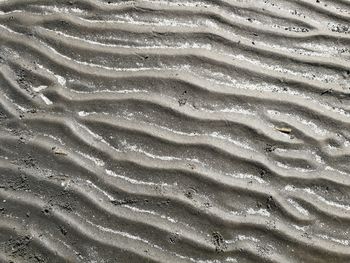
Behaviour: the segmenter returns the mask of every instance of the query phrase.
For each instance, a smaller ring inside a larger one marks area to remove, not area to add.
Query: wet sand
[[[239,262],[350,262],[350,2],[346,0],[216,0],[199,1],[169,0],[165,1],[81,0],[0,0],[0,262]]]

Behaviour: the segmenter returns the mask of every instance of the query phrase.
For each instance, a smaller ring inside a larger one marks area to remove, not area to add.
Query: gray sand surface
[[[0,262],[80,262],[84,263],[193,262],[205,263],[286,262],[326,263],[350,261],[350,0],[79,0],[0,0]]]

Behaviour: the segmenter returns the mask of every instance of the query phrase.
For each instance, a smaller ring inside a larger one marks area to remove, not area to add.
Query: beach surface
[[[350,0],[344,0],[110,0],[0,0],[0,262],[65,262],[100,263],[177,262],[222,263],[269,262],[342,263],[350,262]]]

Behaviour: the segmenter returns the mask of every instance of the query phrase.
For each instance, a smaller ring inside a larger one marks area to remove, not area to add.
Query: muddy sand
[[[118,262],[200,262],[204,263],[239,262],[300,262],[313,263],[350,262],[350,0],[110,0],[0,0],[0,262],[94,262],[99,263]]]

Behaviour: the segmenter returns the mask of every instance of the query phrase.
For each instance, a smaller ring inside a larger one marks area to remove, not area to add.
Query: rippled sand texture
[[[350,262],[350,1],[346,0],[191,0],[141,1],[63,0],[0,0],[0,262],[9,262],[308,262]]]

